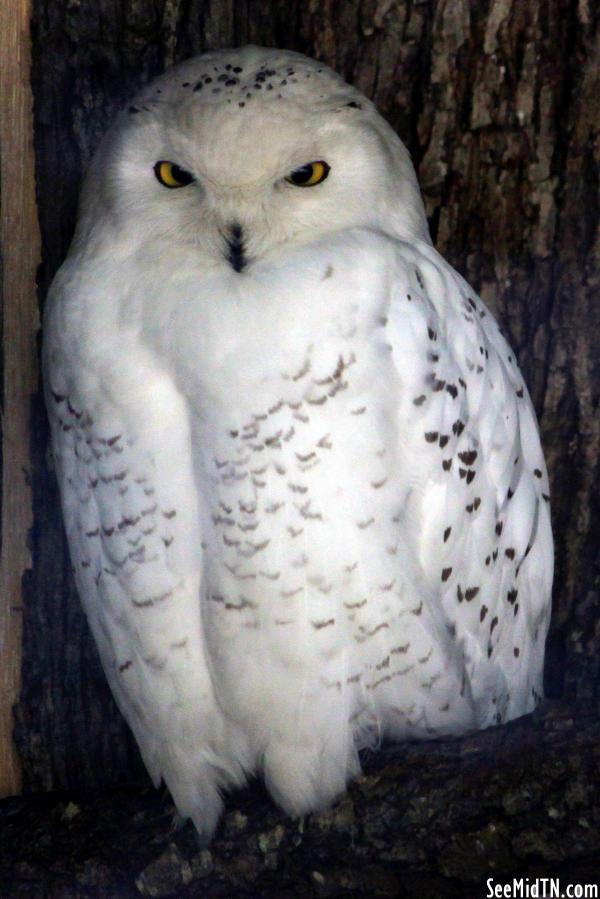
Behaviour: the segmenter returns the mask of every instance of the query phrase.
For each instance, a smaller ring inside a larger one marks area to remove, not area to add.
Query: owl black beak
[[[226,239],[227,248],[226,255],[227,260],[234,270],[238,273],[242,271],[247,264],[247,259],[245,255],[243,227],[237,223],[230,226]]]

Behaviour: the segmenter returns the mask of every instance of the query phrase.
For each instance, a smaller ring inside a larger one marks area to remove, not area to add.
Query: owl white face
[[[312,241],[329,232],[357,226],[381,229],[400,237],[427,237],[427,227],[414,171],[406,149],[368,100],[324,66],[299,55],[250,47],[239,50],[211,53],[179,66],[149,85],[122,115],[99,153],[92,171],[93,190],[84,191],[82,219],[97,220],[97,205],[100,201],[110,213],[115,227],[130,243],[165,245],[165,241],[193,247],[207,267],[229,266],[239,272],[286,244]]]

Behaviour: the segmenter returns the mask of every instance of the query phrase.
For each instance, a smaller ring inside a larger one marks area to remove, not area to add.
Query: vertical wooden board
[[[13,0],[0,5],[0,162],[1,172],[0,245],[2,257],[3,378],[2,393],[2,531],[0,593],[0,797],[20,792],[21,768],[13,739],[13,705],[17,702],[20,685],[22,620],[22,575],[31,563],[27,540],[32,521],[32,502],[29,481],[30,409],[31,397],[37,387],[36,338],[38,319],[35,278],[40,256],[40,246],[35,197],[32,104],[30,81],[30,0]]]

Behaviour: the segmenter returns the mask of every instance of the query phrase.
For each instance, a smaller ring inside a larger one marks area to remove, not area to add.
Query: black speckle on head
[[[186,81],[181,84],[182,87],[186,88],[190,86],[190,82]]]
[[[233,67],[233,72],[237,74],[241,73],[243,71],[243,67],[237,66],[235,67]]]
[[[131,114],[138,114],[141,110],[138,108],[134,106],[130,106],[128,112]]]
[[[350,102],[345,105],[350,108],[361,109],[363,109],[362,108],[361,104],[360,104],[355,101]]]
[[[203,82],[199,82],[194,86],[193,91],[196,92],[202,90],[203,86]]]

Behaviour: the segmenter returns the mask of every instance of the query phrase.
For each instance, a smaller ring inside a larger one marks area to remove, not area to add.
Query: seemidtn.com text
[[[600,895],[598,884],[573,884],[561,883],[560,878],[546,877],[539,877],[535,878],[523,877],[501,884],[496,882],[494,878],[488,878],[486,882],[487,888],[486,896],[490,899],[599,899]]]

